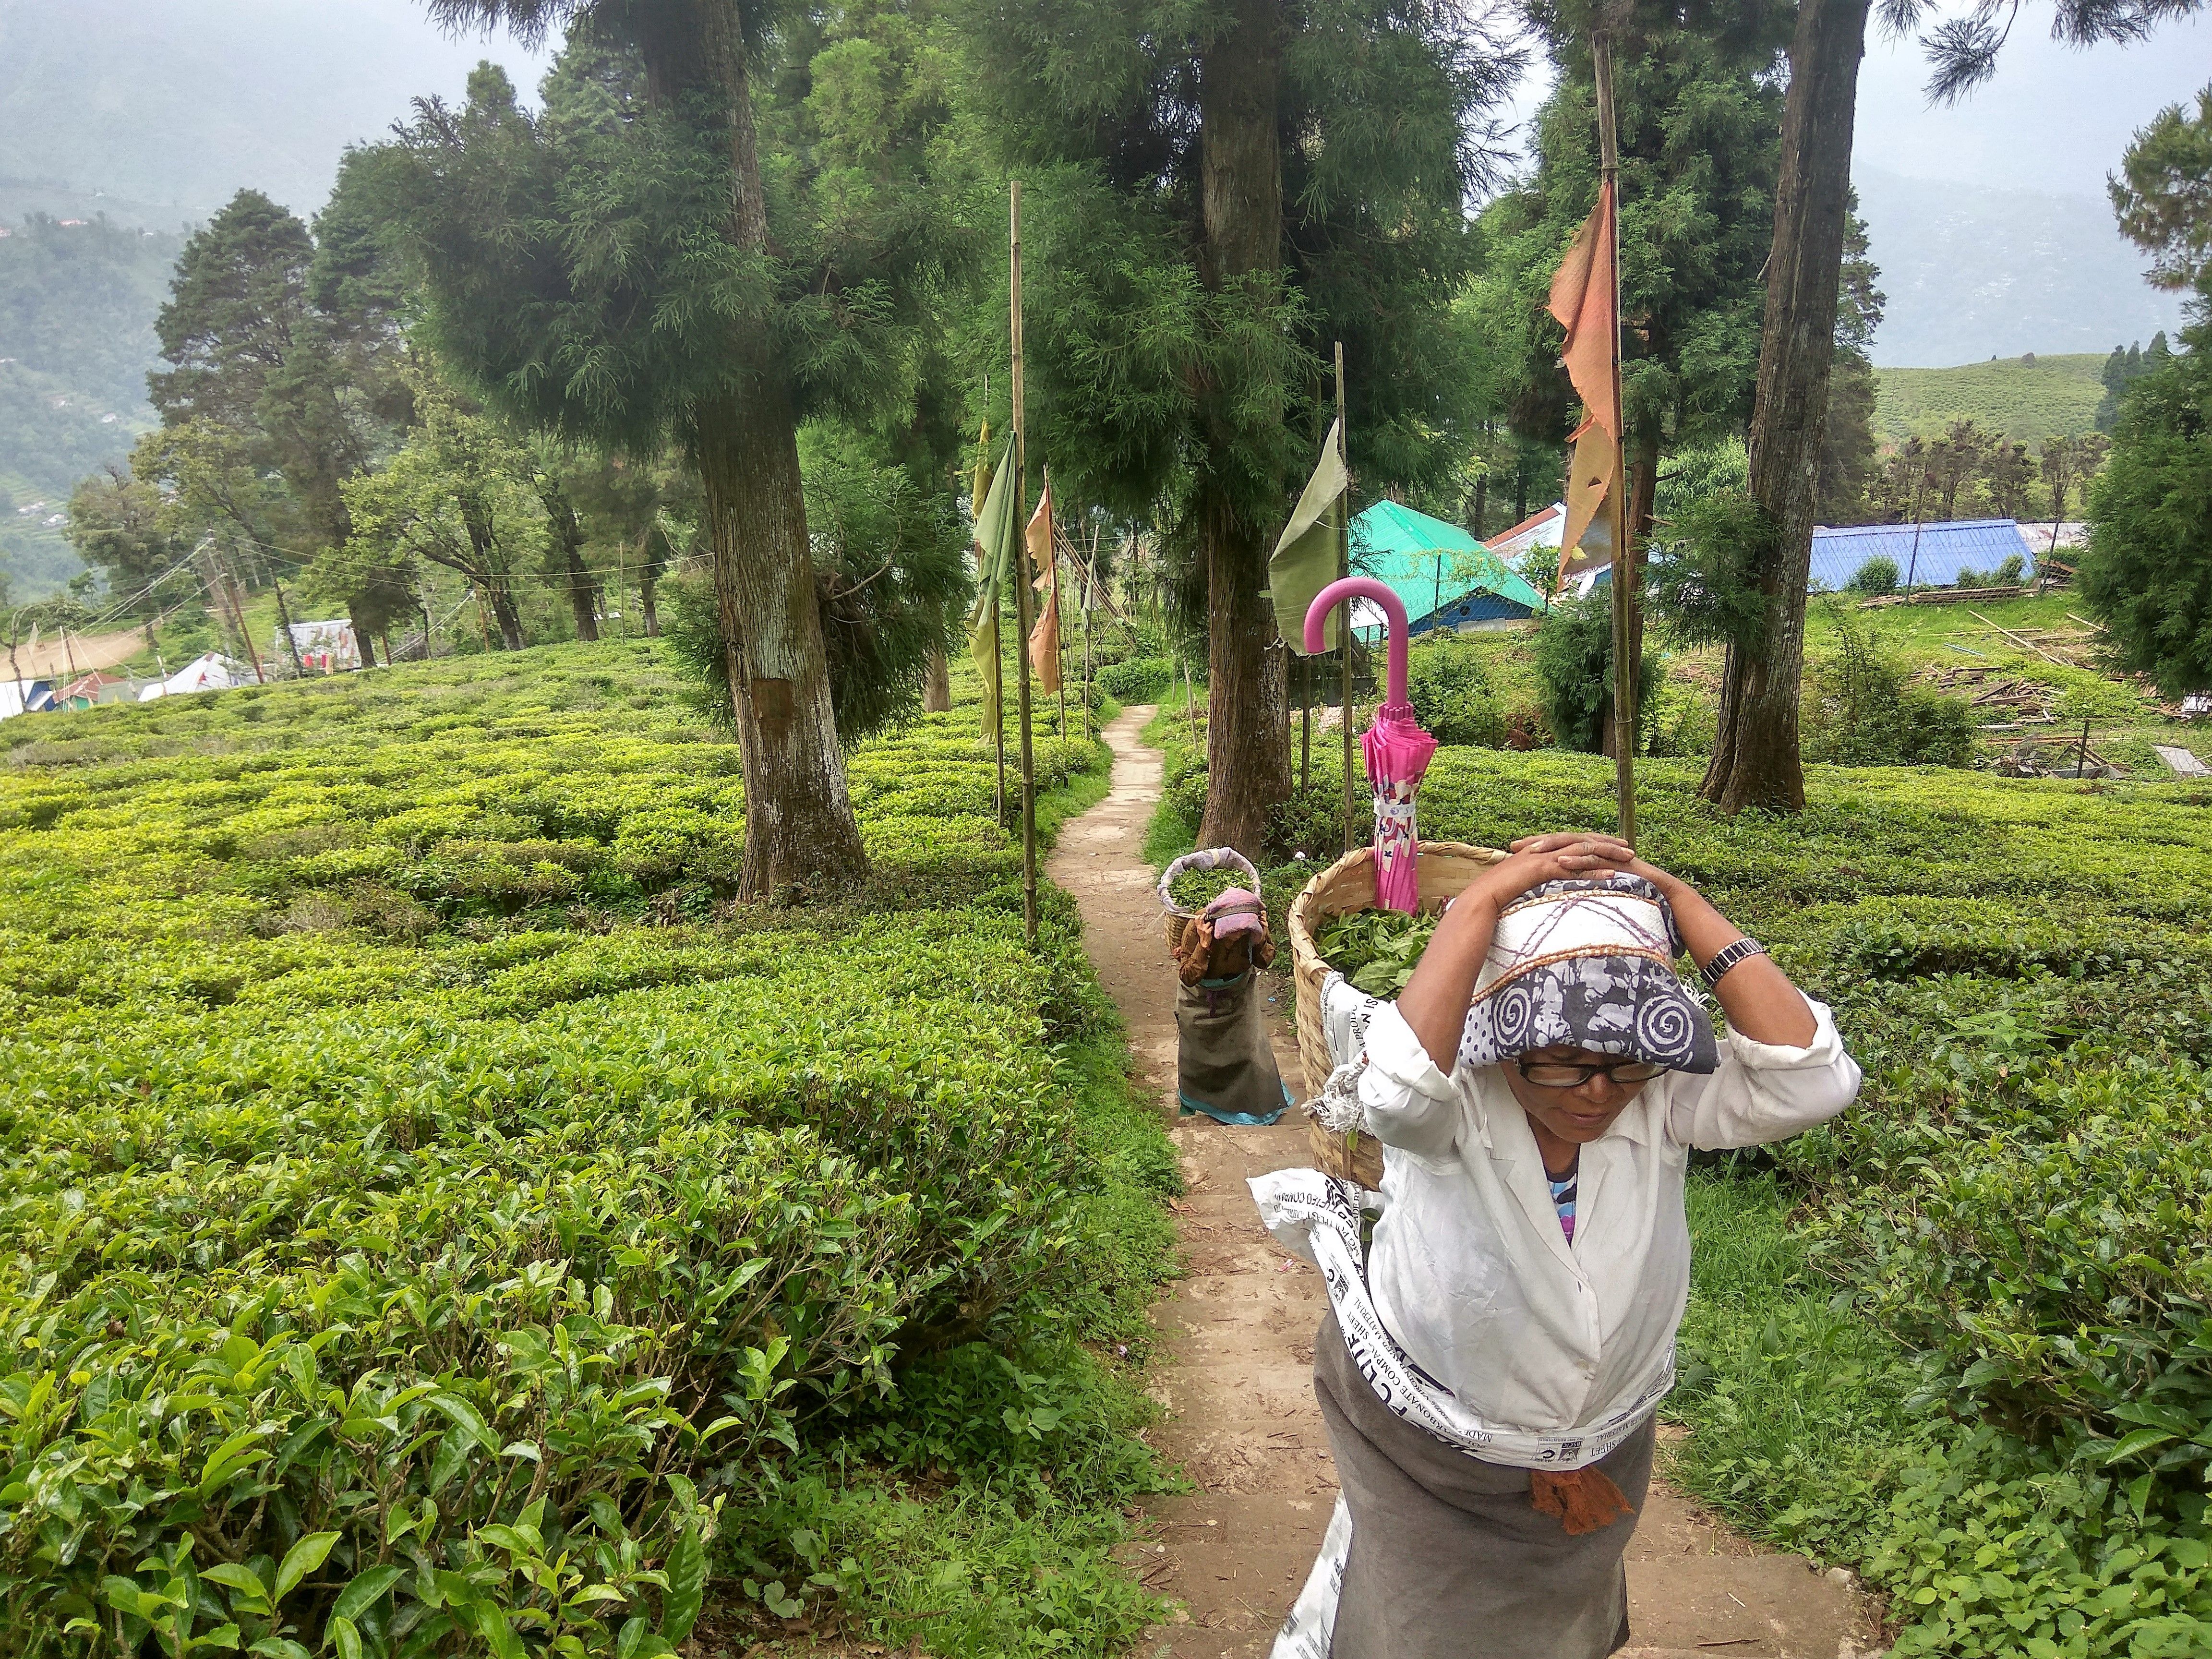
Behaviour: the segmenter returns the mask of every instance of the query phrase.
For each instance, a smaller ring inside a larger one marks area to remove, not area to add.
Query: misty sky
[[[450,36],[428,22],[420,0],[0,0],[0,100],[10,135],[0,151],[0,219],[105,211],[165,228],[207,217],[242,185],[260,189],[305,215],[321,206],[346,144],[382,138],[422,94],[459,99],[469,70],[483,56],[500,61],[529,98],[546,61],[502,34]],[[2049,40],[2047,5],[2026,6],[1996,81],[1953,108],[1929,107],[1917,45],[1876,38],[1863,70],[1854,168],[1892,305],[1875,347],[1881,363],[1960,362],[2027,350],[2100,350],[2179,321],[2179,301],[2140,283],[2142,258],[2113,228],[2103,188],[2134,131],[2165,106],[2190,98],[2212,72],[2212,15],[2161,28],[2148,45],[2073,52]],[[1518,89],[1512,112],[1525,118],[1544,97],[1549,76],[1539,69]],[[2045,201],[1946,192],[1941,184],[2033,193]]]
[[[2162,27],[2149,43],[2131,46],[2104,45],[2082,52],[2051,40],[2045,9],[2028,5],[2006,47],[1998,78],[1953,106],[1930,106],[1924,92],[1928,69],[1917,42],[1887,40],[1876,29],[1861,71],[1854,170],[1875,169],[1914,178],[1949,180],[1981,187],[2103,197],[2106,173],[2115,170],[2133,132],[2166,105],[2187,101],[2212,78],[2212,15]],[[1531,73],[1514,101],[1518,111],[1533,112],[1548,88],[1548,73]]]
[[[1927,71],[1916,42],[1873,40],[1863,70],[1855,165],[1923,179],[1948,179],[1987,187],[2098,196],[2134,130],[2166,104],[2185,100],[2212,76],[2212,15],[2166,27],[2148,45],[2075,51],[2049,40],[2047,12],[2033,5],[2024,9],[1996,81],[1953,107],[1929,107],[1923,92]],[[376,15],[397,35],[411,30],[421,36],[422,85],[455,94],[469,65],[485,55],[504,63],[526,91],[533,86],[543,63],[501,34],[453,40],[427,22],[418,0],[351,0],[346,9]],[[362,136],[404,113],[404,104],[384,88],[363,87]],[[1530,108],[1542,96],[1541,76],[1532,76],[1516,103]],[[310,12],[293,12],[311,29]]]

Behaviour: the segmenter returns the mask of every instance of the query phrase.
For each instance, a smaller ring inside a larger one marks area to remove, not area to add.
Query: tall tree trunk
[[[793,884],[826,889],[863,875],[867,868],[836,734],[814,570],[810,556],[793,419],[780,388],[762,381],[744,400],[701,410],[695,447],[714,557],[715,587],[741,750],[745,793],[746,844],[739,891],[757,899]]]
[[[599,638],[596,611],[597,586],[581,558],[579,546],[571,544],[565,550],[568,589],[577,636],[581,640],[595,643]]]
[[[829,890],[865,874],[867,867],[836,737],[797,453],[795,415],[779,364],[757,357],[736,395],[700,405],[690,445],[702,486],[745,789],[746,842],[739,894],[757,899],[795,884]],[[742,249],[766,250],[769,235],[742,21],[737,0],[666,0],[638,14],[649,97],[664,106],[704,93],[713,98],[729,155],[730,240]]]
[[[580,555],[585,538],[580,521],[564,489],[554,475],[545,471],[538,477],[538,492],[561,556],[559,573],[570,604],[577,638],[593,643],[599,638],[596,615],[597,586]]]
[[[922,708],[925,713],[948,712],[951,707],[948,659],[940,649],[931,652],[926,660],[922,693]]]
[[[1778,527],[1777,551],[1760,579],[1765,598],[1764,633],[1755,651],[1731,647],[1723,679],[1717,744],[1701,792],[1727,813],[1749,807],[1801,811],[1805,801],[1798,730],[1807,588],[1848,211],[1856,84],[1863,53],[1869,0],[1802,0],[1794,38],[1754,410],[1749,437],[1750,491]]]
[[[502,648],[511,652],[519,652],[526,648],[520,614],[512,592],[503,580],[494,577],[486,580],[483,589],[489,599],[494,617],[499,629]],[[389,663],[391,653],[387,640],[386,657]]]
[[[1262,852],[1270,808],[1291,794],[1285,653],[1267,649],[1278,635],[1271,605],[1266,601],[1268,526],[1249,521],[1231,491],[1231,475],[1255,445],[1240,440],[1235,415],[1217,399],[1207,413],[1207,475],[1200,485],[1199,532],[1208,587],[1208,794],[1199,836],[1202,845],[1230,845],[1256,860]],[[1282,268],[1282,167],[1277,121],[1283,36],[1277,0],[1232,0],[1232,24],[1209,43],[1200,64],[1201,183],[1205,236],[1200,275],[1217,295],[1243,289],[1259,304]]]
[[[644,618],[646,638],[659,638],[660,634],[657,609],[657,578],[648,575],[641,580],[641,603]]]

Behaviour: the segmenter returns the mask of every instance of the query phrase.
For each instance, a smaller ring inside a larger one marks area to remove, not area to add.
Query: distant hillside
[[[1878,368],[1875,434],[1885,444],[1895,444],[1910,435],[1935,436],[1955,419],[1970,418],[1984,432],[1999,433],[2033,447],[2051,435],[2077,435],[2090,431],[2104,390],[2100,380],[2106,353],[2036,356],[2032,364],[2016,357],[1942,368]]]
[[[1853,173],[1887,307],[1872,349],[1876,364],[1920,367],[2039,353],[2099,353],[2179,326],[2181,298],[2152,289],[2142,280],[2144,257],[2118,235],[2108,203],[2094,198],[1984,189],[1867,169]]]
[[[421,0],[0,0],[0,212],[12,217],[33,210],[68,217],[105,205],[112,219],[168,228],[209,217],[240,188],[252,185],[306,216],[322,205],[346,144],[381,138],[420,94],[460,95],[468,70],[483,56],[502,61],[526,92],[536,86],[536,63],[502,36],[448,38],[430,24]]]
[[[83,568],[52,519],[63,511],[77,480],[106,462],[125,458],[137,435],[151,423],[144,378],[159,359],[153,325],[182,239],[117,228],[101,221],[74,225],[35,219],[0,234],[0,568],[16,602],[52,592]]]

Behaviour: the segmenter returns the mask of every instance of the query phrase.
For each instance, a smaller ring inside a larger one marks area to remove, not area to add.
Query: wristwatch
[[[1764,946],[1754,939],[1746,935],[1726,945],[1702,967],[1700,971],[1708,987],[1716,989],[1727,973],[1747,958],[1767,954]]]

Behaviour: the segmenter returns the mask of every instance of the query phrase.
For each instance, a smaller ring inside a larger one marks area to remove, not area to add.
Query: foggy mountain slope
[[[2155,291],[2142,281],[2143,255],[2118,234],[2108,202],[2093,197],[1989,189],[1859,167],[1853,173],[1887,307],[1871,354],[1881,367],[1940,367],[2023,354],[2099,353],[2179,326],[2181,296]]]
[[[0,149],[0,214],[12,219],[35,210],[75,217],[104,206],[116,222],[174,229],[183,219],[203,220],[243,187],[255,187],[305,215],[321,205],[346,143],[380,137],[424,93],[458,97],[469,69],[484,56],[505,62],[525,90],[535,87],[537,67],[503,37],[451,40],[430,26],[416,0],[0,0],[0,118],[9,138]]]

